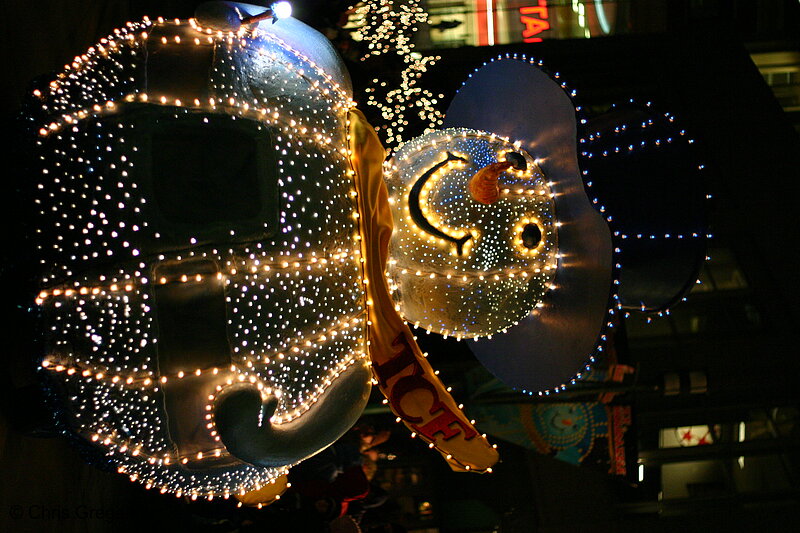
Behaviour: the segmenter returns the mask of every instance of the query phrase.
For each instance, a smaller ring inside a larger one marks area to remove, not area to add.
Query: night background
[[[795,531],[800,525],[800,411],[796,381],[800,370],[800,329],[796,207],[800,159],[800,4],[795,0],[734,1],[695,0],[496,2],[498,26],[487,36],[485,2],[420,2],[429,19],[416,27],[414,54],[439,57],[415,81],[433,103],[421,114],[408,113],[400,133],[368,100],[382,95],[375,78],[397,88],[405,63],[394,52],[363,59],[368,50],[349,2],[295,1],[293,16],[330,37],[344,59],[352,77],[355,99],[388,148],[422,133],[431,118],[443,113],[463,81],[479,66],[503,53],[535,56],[573,88],[590,126],[602,127],[612,104],[653,102],[696,139],[695,147],[672,156],[697,158],[707,166],[700,183],[692,176],[659,177],[641,175],[605,188],[608,205],[635,214],[640,197],[700,191],[712,198],[681,210],[675,226],[706,225],[713,236],[705,245],[710,261],[690,265],[699,279],[682,303],[617,319],[607,353],[593,377],[558,396],[524,396],[503,385],[481,366],[464,343],[418,330],[419,343],[470,418],[499,446],[501,461],[490,475],[457,474],[395,420],[376,387],[360,424],[344,438],[372,464],[370,496],[352,503],[347,512],[361,522],[361,531],[462,532],[649,531]],[[191,531],[356,531],[341,523],[329,525],[342,509],[334,495],[324,505],[289,491],[280,502],[261,509],[236,507],[235,502],[191,502],[150,491],[113,471],[86,464],[98,461],[92,451],[59,434],[45,410],[36,363],[35,281],[25,253],[27,237],[18,192],[26,176],[24,122],[18,117],[33,79],[45,80],[111,30],[143,17],[190,18],[199,1],[95,1],[7,4],[3,25],[2,113],[6,132],[2,258],[4,337],[0,423],[0,531],[122,532],[160,527]],[[568,418],[578,412],[604,418],[580,443],[565,451],[548,440],[546,420],[556,415]],[[531,6],[548,7],[550,25],[526,40],[519,14]],[[643,245],[629,259],[643,261],[653,251]],[[698,252],[666,245],[671,257]],[[665,258],[662,276],[680,267]],[[598,19],[598,5],[605,5],[604,24]]]

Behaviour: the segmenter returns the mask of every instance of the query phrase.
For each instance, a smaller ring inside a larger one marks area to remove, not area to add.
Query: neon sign
[[[535,36],[542,32],[550,29],[550,24],[548,20],[548,8],[545,0],[538,0],[538,6],[525,6],[519,8],[520,20],[525,27],[522,33],[523,41],[527,43],[534,42],[541,42],[543,38]]]

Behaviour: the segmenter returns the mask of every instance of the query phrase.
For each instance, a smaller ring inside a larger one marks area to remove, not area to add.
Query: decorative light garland
[[[443,114],[437,107],[444,95],[435,95],[430,91],[417,86],[422,75],[439,60],[439,56],[424,56],[414,51],[413,36],[419,25],[427,22],[428,16],[425,10],[421,8],[419,0],[402,1],[394,0],[367,0],[356,5],[345,29],[349,29],[354,40],[366,42],[367,49],[360,61],[367,61],[371,58],[383,55],[396,55],[403,61],[403,67],[399,74],[399,84],[387,79],[375,78],[370,79],[364,91],[367,95],[366,106],[375,108],[382,120],[378,131],[385,147],[391,152],[409,138],[406,132],[410,120],[420,119],[426,133],[441,125]]]
[[[707,242],[713,238],[713,234],[705,231],[650,233],[640,233],[630,234],[614,228],[616,222],[612,214],[608,213],[605,205],[601,204],[598,197],[593,197],[592,203],[598,211],[604,215],[612,230],[614,238],[619,241],[630,239],[642,240],[673,239],[681,240],[686,239],[701,239]],[[621,144],[613,147],[611,151],[603,150],[599,155],[604,158],[615,154],[630,153],[649,148],[658,149],[670,145],[675,141],[684,140],[688,144],[694,144],[695,140],[687,135],[686,129],[679,129],[677,133],[677,138],[670,136],[649,141],[643,140],[635,144]],[[625,123],[616,125],[612,131],[604,134],[614,137],[621,137],[635,130],[644,131],[655,127],[657,122],[652,118],[648,118],[639,122],[629,124]],[[599,153],[588,150],[593,145],[597,145],[603,138],[603,133],[599,132],[585,132],[579,139],[580,145],[586,145],[587,149],[581,151],[580,156],[588,160],[594,157]],[[675,115],[669,112],[656,112],[651,101],[641,103],[632,98],[626,104],[643,106],[656,116],[663,116],[671,125],[677,121]],[[664,317],[670,315],[670,308],[650,310],[643,304],[638,311],[646,314],[646,324],[652,324],[655,317]],[[595,185],[587,169],[582,169],[582,176],[588,191],[592,191]],[[703,172],[707,166],[703,163],[698,163],[696,169]],[[711,193],[705,193],[704,198],[708,201],[714,197]],[[617,309],[622,311],[623,307],[617,295]],[[631,315],[630,311],[625,311],[623,317],[627,320]],[[711,257],[706,255],[703,260],[710,261]],[[688,300],[684,295],[680,301]],[[619,285],[619,280],[615,280],[615,284]],[[695,283],[702,283],[698,278]],[[612,109],[618,106],[614,103]],[[622,267],[617,263],[617,269]]]

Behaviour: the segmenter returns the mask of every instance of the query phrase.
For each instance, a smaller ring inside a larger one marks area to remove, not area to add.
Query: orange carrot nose
[[[470,195],[475,201],[485,204],[492,204],[500,199],[500,190],[498,182],[499,175],[504,171],[511,167],[521,170],[527,170],[527,164],[523,156],[516,152],[508,152],[506,155],[506,161],[493,163],[487,165],[479,170],[470,180],[468,184],[468,188]]]
[[[480,169],[470,180],[468,184],[468,189],[471,196],[477,202],[484,204],[491,204],[500,199],[500,189],[498,183],[499,174],[514,165],[510,162],[505,162],[500,162],[492,163]]]

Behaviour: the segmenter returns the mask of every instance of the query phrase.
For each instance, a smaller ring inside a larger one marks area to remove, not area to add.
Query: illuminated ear
[[[375,381],[386,396],[393,411],[408,428],[443,455],[453,470],[488,472],[498,459],[498,453],[473,426],[450,395],[422,354],[411,332],[397,312],[385,276],[385,270],[392,227],[392,219],[386,186],[383,180],[383,162],[385,153],[374,131],[360,112],[355,110],[349,113],[348,140],[359,205],[362,263],[364,267],[365,285],[368,301],[369,349]]]
[[[607,339],[606,329],[614,323],[614,316],[622,306],[656,311],[680,298],[692,284],[704,254],[706,237],[701,172],[704,168],[691,153],[691,140],[674,124],[672,115],[655,113],[649,106],[622,106],[589,122],[575,119],[580,112],[570,98],[575,95],[556,74],[551,76],[540,69],[541,63],[507,58],[493,61],[474,72],[451,103],[444,126],[483,129],[518,140],[520,146],[540,160],[543,173],[552,187],[558,224],[558,264],[552,289],[537,308],[516,326],[490,340],[469,343],[479,360],[506,384],[528,393],[562,389],[588,372]],[[496,102],[514,102],[500,107]]]
[[[710,197],[706,192],[706,175],[710,170],[699,160],[694,141],[671,114],[657,111],[653,104],[637,104],[631,101],[621,105],[615,105],[605,113],[590,120],[581,129],[581,164],[593,203],[607,219],[620,249],[619,300],[624,308],[642,311],[662,311],[677,302],[694,286],[706,252],[707,239],[706,204]]]
[[[549,289],[535,308],[520,319],[518,324],[494,335],[490,340],[468,341],[471,349],[482,364],[505,383],[519,390],[534,391],[554,388],[566,383],[583,370],[598,346],[612,301],[612,243],[610,231],[602,215],[594,210],[584,188],[578,163],[575,105],[558,77],[547,74],[533,61],[506,58],[490,62],[473,73],[452,101],[445,119],[444,127],[487,131],[511,140],[538,163],[553,199],[555,222],[557,226],[557,266]],[[499,309],[511,307],[511,303],[499,302]],[[481,297],[487,299],[492,295],[484,293]]]

